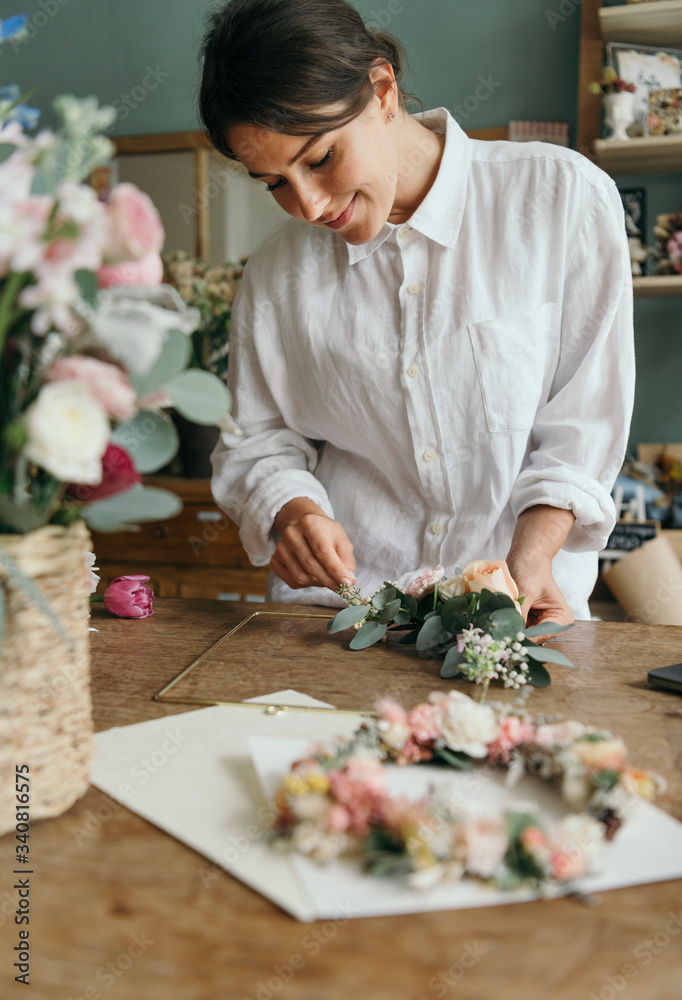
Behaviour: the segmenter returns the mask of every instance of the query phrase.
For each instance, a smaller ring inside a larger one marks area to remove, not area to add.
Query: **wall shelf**
[[[603,41],[634,43],[639,46],[644,45],[678,48],[682,48],[682,0],[655,0],[655,2],[640,3],[601,8],[598,14]]]
[[[634,296],[638,298],[668,297],[677,296],[682,296],[682,275],[663,275],[659,276],[642,276],[633,278],[633,286]]]
[[[655,136],[635,138],[627,140],[595,139],[593,146],[599,166],[610,174],[653,173],[675,173],[682,172],[682,135],[677,136]],[[650,2],[641,6],[653,6]]]

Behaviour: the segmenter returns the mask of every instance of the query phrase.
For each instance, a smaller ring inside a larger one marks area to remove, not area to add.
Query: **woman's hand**
[[[323,512],[313,501],[306,498],[296,498],[283,506],[275,518],[274,527],[280,538],[270,564],[271,569],[293,590],[311,586],[324,587],[336,592],[341,583],[353,584],[355,580],[355,563],[352,546],[342,526]]]
[[[550,621],[565,626],[574,622],[574,616],[552,575],[552,559],[565,540],[574,522],[574,516],[571,511],[543,505],[526,509],[519,517],[507,560],[508,567],[521,595],[526,598],[521,608],[528,627]],[[533,641],[541,643],[551,638],[551,634],[536,636]]]

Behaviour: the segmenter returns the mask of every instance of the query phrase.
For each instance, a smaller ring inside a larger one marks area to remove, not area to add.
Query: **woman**
[[[402,55],[394,40],[366,29],[358,13],[342,0],[232,0],[211,22],[202,51],[201,116],[214,146],[263,181],[292,219],[264,241],[247,266],[233,314],[229,379],[242,438],[224,433],[213,457],[215,501],[240,525],[244,547],[255,565],[271,564],[270,599],[332,604],[341,581],[355,581],[370,594],[387,578],[404,584],[417,570],[440,563],[450,572],[474,558],[507,558],[531,623],[588,617],[587,600],[596,578],[597,558],[615,519],[610,492],[623,457],[633,398],[632,289],[621,202],[613,181],[576,152],[549,145],[470,141],[444,108],[410,117],[399,86]]]

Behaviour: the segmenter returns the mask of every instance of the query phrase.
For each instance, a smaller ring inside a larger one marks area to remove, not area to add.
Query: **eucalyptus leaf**
[[[179,513],[182,508],[182,501],[172,492],[152,487],[145,487],[138,483],[129,489],[114,496],[85,506],[82,512],[83,518],[91,529],[103,532],[121,530],[121,525],[125,528],[140,522],[167,519]]]
[[[446,600],[441,610],[441,619],[444,627],[453,633],[457,630],[450,626],[456,621],[459,623],[466,614],[469,603],[469,599],[468,595],[459,595]]]
[[[168,333],[163,345],[161,354],[149,371],[143,374],[130,372],[131,381],[137,394],[140,398],[158,389],[179,373],[184,370],[190,358],[192,346],[191,339],[181,331],[171,329]]]
[[[380,640],[385,634],[387,630],[387,626],[378,622],[366,622],[356,633],[350,643],[350,648],[354,650],[364,649]]]
[[[31,504],[15,504],[8,496],[0,494],[0,521],[8,525],[20,534],[25,534],[47,523],[50,518],[49,511],[41,512],[37,510]]]
[[[553,622],[549,621],[527,628],[523,628],[527,637],[533,638],[539,635],[556,635],[574,627],[574,623],[567,625],[560,625]]]
[[[4,637],[6,614],[6,603],[4,587],[4,581],[0,580],[0,664],[1,662],[2,652]]]
[[[416,617],[417,613],[417,602],[413,595],[409,594],[404,594],[397,590],[396,595],[400,600],[401,604],[401,610],[394,616],[397,624],[406,624]]]
[[[528,677],[531,684],[535,687],[543,687],[550,686],[551,682],[551,676],[541,663],[534,661],[528,664]]]
[[[447,641],[451,638],[451,633],[444,629],[441,620],[440,616],[437,615],[425,621],[420,631],[417,641],[417,650],[422,651]]]
[[[365,618],[371,609],[368,605],[353,605],[345,608],[338,612],[327,624],[327,628],[330,633],[334,633],[352,627]]]
[[[552,663],[570,667],[574,666],[566,656],[560,651],[556,649],[531,645],[524,645],[524,653],[529,657],[541,663]]]
[[[497,640],[508,637],[513,639],[517,633],[525,628],[524,620],[518,611],[514,608],[505,607],[492,612],[489,617],[493,638]]]
[[[387,604],[395,600],[396,596],[396,588],[390,584],[385,584],[383,588],[373,597],[371,602],[374,608],[378,610],[383,610]]]
[[[473,760],[465,754],[461,752],[454,752],[444,748],[437,748],[433,751],[436,754],[450,765],[461,770],[471,770],[473,767]]]
[[[176,454],[179,444],[177,431],[171,419],[164,413],[149,411],[141,411],[131,420],[118,425],[113,431],[111,437],[112,442],[125,449],[131,456],[138,471],[143,474],[150,474],[164,467]]]
[[[484,588],[480,593],[479,598],[479,608],[489,612],[503,608],[514,608],[514,601],[509,595],[498,592],[494,592]]]
[[[189,369],[176,375],[163,386],[173,401],[175,408],[187,419],[196,423],[208,425],[215,425],[229,412],[231,404],[231,396],[225,384],[213,374],[199,369]]]
[[[451,678],[457,676],[460,672],[459,667],[465,656],[464,652],[459,652],[455,646],[452,646],[446,655],[440,673],[441,678]]]
[[[98,286],[97,278],[94,272],[86,269],[80,269],[75,272],[74,277],[82,298],[88,305],[94,308],[97,302]]]
[[[377,620],[382,623],[387,624],[393,621],[395,615],[400,611],[400,601],[397,597],[387,605],[379,616]]]

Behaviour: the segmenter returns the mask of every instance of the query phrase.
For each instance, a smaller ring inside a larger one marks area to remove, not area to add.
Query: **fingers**
[[[288,525],[283,531],[270,565],[274,572],[289,586],[295,589],[311,586],[325,587],[336,591],[343,580],[354,582],[355,563],[352,546],[340,524],[325,515],[307,514],[295,523]]]

